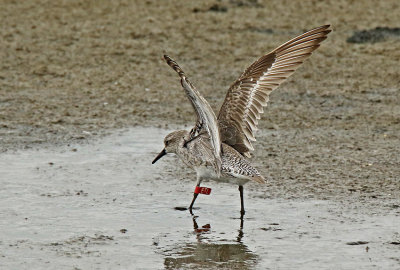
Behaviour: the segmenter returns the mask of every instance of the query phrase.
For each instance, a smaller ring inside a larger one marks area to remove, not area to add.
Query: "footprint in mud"
[[[53,242],[48,245],[54,248],[56,253],[63,256],[71,257],[80,258],[85,255],[94,256],[101,256],[101,250],[94,247],[101,245],[106,245],[109,241],[113,241],[115,237],[101,234],[96,234],[93,236],[83,236],[73,237],[65,241],[57,242]]]
[[[268,231],[280,231],[284,230],[280,228],[268,227],[264,227],[260,228],[261,230]]]

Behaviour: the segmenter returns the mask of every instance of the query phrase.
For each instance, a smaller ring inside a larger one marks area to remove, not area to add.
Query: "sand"
[[[194,124],[194,115],[175,73],[163,62],[162,55],[166,53],[177,61],[217,112],[229,86],[251,62],[294,36],[319,25],[331,23],[333,31],[307,62],[286,82],[273,92],[260,124],[252,162],[269,181],[265,187],[250,185],[246,190],[268,200],[282,200],[307,202],[311,200],[324,201],[349,209],[356,205],[358,210],[368,216],[399,216],[400,194],[400,38],[398,34],[400,7],[399,1],[229,1],[2,1],[0,11],[0,155],[0,170],[6,170],[5,155],[21,155],[50,150],[56,152],[70,145],[91,145],[123,129],[130,130],[141,127],[161,128],[159,143],[170,129],[189,128]],[[174,181],[186,179],[194,180],[193,172],[180,167],[178,173],[172,169],[175,163],[169,160],[170,171],[157,173]],[[350,39],[354,34],[363,36],[359,39]],[[369,39],[366,30],[373,33],[373,38]],[[394,234],[392,242],[399,241]]]

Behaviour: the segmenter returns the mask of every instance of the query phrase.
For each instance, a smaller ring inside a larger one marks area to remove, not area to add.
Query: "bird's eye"
[[[169,142],[170,141],[165,141],[165,145],[168,146]]]

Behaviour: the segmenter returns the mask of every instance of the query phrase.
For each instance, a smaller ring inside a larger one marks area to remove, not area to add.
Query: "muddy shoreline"
[[[1,5],[0,46],[0,125],[1,222],[0,256],[1,268],[9,269],[33,266],[40,269],[50,263],[41,260],[44,250],[52,254],[56,266],[84,269],[95,264],[118,267],[115,258],[122,262],[121,268],[128,267],[140,259],[140,249],[144,247],[150,255],[139,264],[145,269],[154,264],[161,269],[200,267],[218,268],[217,258],[210,264],[192,259],[193,254],[204,254],[207,242],[212,250],[228,251],[235,256],[237,264],[222,263],[227,267],[263,269],[277,265],[284,267],[296,263],[304,269],[326,265],[336,268],[353,269],[357,267],[395,269],[399,267],[398,253],[399,232],[393,225],[400,217],[400,41],[398,34],[400,6],[397,1],[292,2],[243,0],[199,1],[169,1],[160,5],[158,1],[117,1],[109,2],[87,1],[50,2],[38,1],[6,1]],[[177,206],[185,206],[192,190],[194,174],[172,159],[166,159],[157,167],[146,164],[161,149],[163,137],[171,130],[192,127],[194,115],[175,74],[162,60],[162,54],[168,54],[178,62],[217,112],[229,86],[252,61],[289,39],[309,29],[328,23],[334,30],[307,62],[273,93],[260,123],[252,161],[269,182],[265,186],[249,185],[245,190],[251,213],[245,224],[243,241],[236,241],[240,229],[237,223],[224,229],[223,225],[235,218],[237,189],[209,182],[219,196],[200,202],[199,227],[210,223],[212,230],[197,234],[191,217],[173,210]],[[144,130],[152,133],[142,149],[136,136]],[[342,258],[357,258],[356,265],[336,263]],[[145,220],[142,225],[131,221],[135,213]],[[134,186],[143,193],[143,202],[137,200]],[[330,251],[322,254],[314,249],[313,243]],[[131,234],[135,230],[144,234],[140,239]],[[153,191],[162,184],[164,188],[160,194]],[[164,198],[167,206],[153,203]],[[107,220],[105,214],[114,215],[115,221]],[[288,246],[294,248],[286,256],[284,251]],[[43,211],[48,221],[43,221],[39,211]],[[165,229],[160,224],[164,219],[168,220]],[[315,255],[307,262],[308,251]],[[155,230],[155,234],[145,230],[146,226]],[[125,253],[118,250],[118,244],[125,248]],[[262,249],[271,244],[272,252]],[[51,230],[53,234],[47,235],[41,230]],[[177,194],[162,195],[177,189]],[[66,218],[55,215],[60,210]],[[16,231],[8,224],[18,224]],[[328,230],[319,231],[326,223]],[[137,210],[137,205],[143,206],[144,211]],[[145,171],[155,172],[152,178]],[[63,207],[71,204],[73,211]],[[134,174],[141,168],[142,175]],[[169,219],[172,215],[179,223]]]
[[[74,269],[124,269],[133,267],[137,269],[251,269],[285,268],[296,263],[299,269],[330,268],[350,269],[354,267],[396,269],[399,264],[398,260],[400,237],[397,224],[400,214],[399,206],[395,206],[396,199],[381,196],[364,198],[361,191],[345,192],[331,197],[328,193],[337,190],[328,185],[310,190],[306,187],[314,185],[300,180],[273,179],[266,185],[251,183],[245,186],[246,215],[242,222],[239,218],[240,203],[237,188],[227,184],[206,181],[204,185],[213,188],[212,195],[199,197],[192,217],[188,211],[176,211],[175,207],[184,207],[190,203],[195,179],[193,173],[169,156],[158,162],[156,166],[151,165],[151,160],[162,145],[160,140],[169,130],[137,127],[133,129],[119,131],[89,144],[72,144],[68,146],[21,150],[14,153],[3,153],[0,160],[7,166],[0,168],[2,182],[0,212],[0,265],[2,269],[41,269],[45,268]],[[255,164],[260,167],[263,162],[256,158]]]
[[[283,6],[277,1],[226,1],[187,2],[183,7],[176,0],[161,5],[151,1],[101,3],[77,1],[73,3],[11,2],[4,3],[0,12],[3,19],[0,30],[3,40],[0,45],[0,139],[0,151],[48,143],[66,143],[72,140],[86,138],[117,128],[143,126],[191,125],[193,115],[175,75],[162,60],[162,54],[168,53],[179,62],[216,111],[222,103],[227,89],[237,76],[256,58],[297,34],[316,26],[328,23],[332,24],[333,31],[317,52],[285,83],[271,97],[271,102],[260,124],[262,130],[271,127],[293,128],[322,127],[353,129],[368,126],[372,129],[386,129],[390,132],[399,129],[399,39],[387,38],[380,42],[353,44],[346,41],[355,31],[380,29],[396,29],[399,8],[397,1],[386,1],[377,5],[373,0],[351,5],[345,1],[338,5],[327,2],[315,4],[298,2]],[[374,6],[376,16],[370,16],[363,12],[369,6]],[[350,109],[346,104],[356,103]],[[248,18],[242,22],[243,13]]]

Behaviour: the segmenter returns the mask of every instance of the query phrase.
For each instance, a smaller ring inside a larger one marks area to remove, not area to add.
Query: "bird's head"
[[[152,162],[153,165],[156,162],[162,157],[168,153],[177,153],[177,148],[182,147],[185,142],[185,138],[189,138],[188,137],[189,132],[185,130],[178,130],[180,131],[175,131],[167,135],[164,140],[164,148],[157,156]]]

